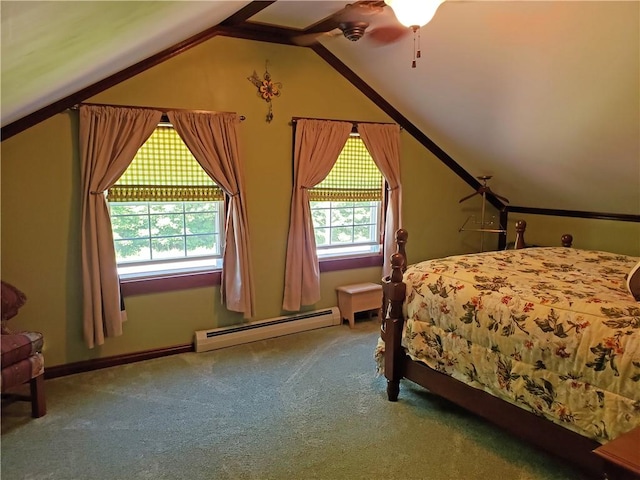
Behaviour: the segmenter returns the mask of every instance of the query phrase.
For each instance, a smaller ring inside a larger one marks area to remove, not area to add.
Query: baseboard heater
[[[203,352],[266,339],[331,326],[342,324],[340,313],[337,307],[327,309],[305,312],[289,316],[284,316],[227,327],[195,331],[195,352]]]

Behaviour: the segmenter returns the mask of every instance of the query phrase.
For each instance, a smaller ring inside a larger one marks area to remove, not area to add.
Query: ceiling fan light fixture
[[[419,28],[427,24],[434,16],[438,8],[445,0],[385,0],[385,3],[392,8],[398,21],[405,26],[414,29]]]

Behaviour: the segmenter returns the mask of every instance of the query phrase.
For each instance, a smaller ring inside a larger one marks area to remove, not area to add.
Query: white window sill
[[[151,279],[176,275],[193,274],[222,270],[222,259],[205,259],[201,260],[196,260],[168,262],[151,264],[118,265],[118,274],[121,280]]]
[[[380,245],[374,245],[372,246],[361,246],[341,247],[318,249],[317,253],[319,261],[326,260],[338,259],[357,258],[376,255],[380,253]]]

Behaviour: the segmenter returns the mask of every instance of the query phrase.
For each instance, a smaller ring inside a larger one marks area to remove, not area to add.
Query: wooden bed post
[[[524,232],[525,232],[527,224],[525,220],[520,220],[515,223],[515,227],[516,235],[514,249],[520,249],[525,248]]]
[[[403,263],[402,268],[402,274],[406,271],[407,266],[406,245],[408,237],[408,233],[405,229],[400,229],[396,231],[396,237],[397,253],[401,255]]]
[[[397,401],[399,393],[399,382],[403,375],[402,366],[402,358],[405,354],[402,347],[401,342],[404,319],[402,309],[406,291],[406,286],[403,281],[403,273],[406,268],[406,257],[404,253],[404,247],[408,236],[406,230],[397,230],[396,237],[399,251],[391,256],[391,265],[392,271],[391,275],[384,277],[382,281],[383,287],[383,319],[381,331],[381,336],[385,343],[384,364],[384,370],[387,381],[387,395],[389,401]]]

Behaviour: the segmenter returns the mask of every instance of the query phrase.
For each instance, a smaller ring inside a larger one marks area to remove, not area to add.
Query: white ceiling
[[[397,42],[383,46],[373,41],[375,30],[396,22],[390,9],[372,19],[367,35],[356,43],[331,34],[320,38],[326,47],[472,175],[493,174],[492,189],[511,200],[511,205],[640,215],[640,3],[636,1],[496,1],[448,0],[440,7],[434,19],[419,32],[422,56],[412,70],[413,36],[407,35]],[[2,42],[1,115],[4,126],[221,22],[250,1],[42,1],[1,1],[0,6]],[[345,1],[280,0],[250,20],[258,22],[303,29],[345,6]]]

